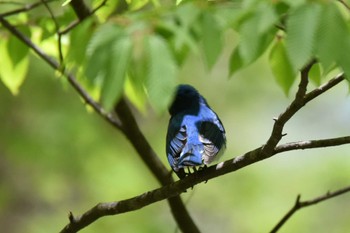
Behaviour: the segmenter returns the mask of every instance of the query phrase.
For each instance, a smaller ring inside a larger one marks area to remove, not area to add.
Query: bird
[[[223,153],[226,147],[226,133],[223,125],[217,114],[211,109],[206,100],[193,86],[186,84],[181,84],[177,86],[173,101],[168,109],[170,116],[166,138],[166,152],[168,161],[172,169],[180,179],[185,178],[190,173],[190,168],[196,171],[196,167],[204,168]],[[185,167],[188,172],[186,174]]]

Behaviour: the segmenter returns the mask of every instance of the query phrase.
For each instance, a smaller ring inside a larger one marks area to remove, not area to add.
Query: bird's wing
[[[166,150],[167,156],[169,163],[175,172],[176,171],[178,170],[177,166],[178,162],[178,160],[182,151],[186,144],[187,138],[186,130],[186,126],[185,125],[181,125],[181,121],[179,119],[175,118],[171,118],[169,124],[167,136],[166,141]]]
[[[226,144],[226,140],[225,131],[222,124],[220,120],[216,115],[215,118],[212,118],[201,122],[199,129],[200,135],[200,141],[203,143],[204,147],[204,152],[203,159],[205,164],[208,164],[214,160],[214,159],[221,150],[225,149]]]

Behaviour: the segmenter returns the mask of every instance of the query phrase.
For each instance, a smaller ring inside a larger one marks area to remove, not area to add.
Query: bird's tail
[[[202,165],[202,159],[203,149],[204,151],[203,145],[186,145],[181,154],[178,162],[179,167],[190,166],[198,166]]]

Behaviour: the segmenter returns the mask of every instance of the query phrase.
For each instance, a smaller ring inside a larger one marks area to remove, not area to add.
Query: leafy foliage
[[[288,95],[290,89],[293,83],[296,76],[296,72],[294,70],[288,57],[284,41],[280,39],[276,41],[276,42],[272,48],[271,51],[269,58],[269,62],[273,73],[276,79],[276,81],[282,88],[286,95]]]
[[[11,92],[11,93],[15,95],[19,93],[19,88],[23,82],[26,76],[29,64],[29,48],[26,46],[16,38],[13,36],[9,36],[8,40],[4,40],[0,42],[0,50],[2,51],[2,55],[0,57],[0,78],[5,85]]]
[[[229,1],[225,2],[179,1],[174,5],[158,1],[126,1],[123,9],[115,0],[97,12],[98,18],[85,21],[70,31],[69,42],[62,45],[68,67],[76,67],[79,75],[97,90],[105,108],[109,111],[124,93],[141,111],[146,106],[146,97],[157,112],[163,112],[171,100],[171,93],[176,83],[178,71],[188,56],[202,56],[208,69],[212,69],[223,51],[225,34],[230,31],[236,31],[239,36],[238,44],[231,53],[228,70],[231,76],[254,62],[264,54],[269,52],[269,62],[277,82],[286,94],[291,87],[298,71],[312,59],[317,59],[317,66],[313,68],[310,77],[316,84],[333,68],[341,69],[350,77],[350,56],[348,52],[350,48],[349,9],[336,1],[308,1],[304,0],[294,1]],[[1,33],[1,37],[4,41],[2,45],[18,52],[2,56],[2,64],[6,64],[6,69],[1,69],[1,79],[14,94],[24,80],[28,63],[28,49],[19,42]],[[36,33],[26,35],[36,42],[37,35],[41,34],[39,45],[57,49],[55,30],[55,25],[50,16],[46,15],[39,20],[35,18],[33,22],[40,26],[35,28]],[[66,27],[72,22],[72,12],[66,2],[61,7],[60,11],[55,12],[56,21],[60,22],[60,28]],[[21,18],[14,21],[28,23],[31,15],[30,11]],[[101,1],[91,1],[92,6],[97,6]],[[113,10],[108,6],[118,8],[118,14]]]
[[[286,41],[288,56],[291,62],[294,71],[302,69],[305,64],[313,57],[313,48],[315,43],[316,37],[316,32],[318,24],[320,17],[321,10],[321,6],[313,3],[309,3],[301,6],[296,9],[291,13],[286,25],[287,29],[287,36]]]

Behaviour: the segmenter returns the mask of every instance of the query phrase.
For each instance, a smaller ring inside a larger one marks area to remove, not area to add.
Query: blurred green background
[[[33,55],[29,73],[18,96],[13,95],[0,83],[0,226],[1,232],[16,233],[36,233],[59,232],[68,222],[68,213],[81,214],[99,202],[116,201],[135,196],[160,186],[156,180],[139,159],[134,150],[122,135],[94,113],[89,113],[74,90],[60,78],[55,78],[54,71]],[[277,155],[267,160],[199,185],[182,196],[189,210],[202,232],[268,232],[294,203],[297,194],[301,194],[302,200],[314,197],[350,184],[350,145],[338,147],[290,152]],[[232,158],[264,144],[271,131],[274,117],[284,110],[293,97],[297,83],[288,99],[274,81],[265,57],[230,79],[227,78],[228,57],[233,48],[227,48],[218,63],[210,73],[203,65],[203,61],[195,56],[191,57],[183,67],[179,78],[180,82],[192,84],[203,94],[224,123],[227,133],[227,151],[221,160]],[[344,82],[306,106],[286,125],[284,142],[345,136],[350,134],[350,103],[347,84]],[[80,232],[175,232],[176,225],[164,200],[139,210],[116,216],[104,217]],[[350,195],[348,194],[300,211],[279,232],[347,232],[350,228]],[[156,115],[151,110],[145,115],[135,112],[140,126],[154,148],[168,168],[165,153],[165,136],[169,117],[167,113]]]

